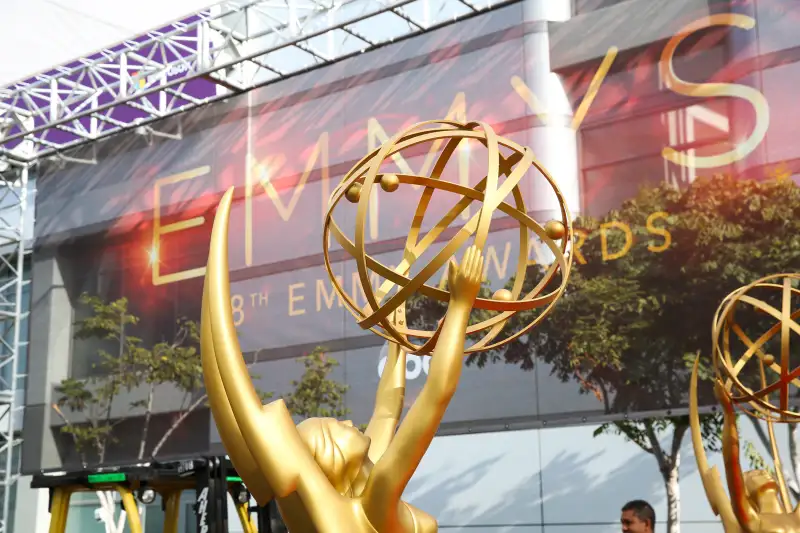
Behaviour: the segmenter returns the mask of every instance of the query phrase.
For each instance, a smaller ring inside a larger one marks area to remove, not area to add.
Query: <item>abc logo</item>
[[[430,360],[430,356],[406,355],[406,380],[416,380],[423,372],[426,376],[429,372]],[[388,343],[385,343],[382,348],[380,354],[380,358],[378,364],[378,374],[379,378],[382,376],[386,363],[388,352]]]

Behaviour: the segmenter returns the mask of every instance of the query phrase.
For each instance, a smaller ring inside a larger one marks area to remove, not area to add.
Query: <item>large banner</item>
[[[776,13],[800,11],[793,3],[775,1],[755,14],[755,2],[728,6],[723,13],[698,12],[662,22],[660,31],[671,38],[625,50],[587,38],[579,51],[535,46],[541,28],[523,24],[521,3],[164,121],[151,133],[126,133],[43,167],[37,183],[36,228],[37,260],[57,262],[73,308],[82,292],[110,300],[125,297],[140,322],[138,336],[151,343],[170,336],[177,318],[199,319],[203,277],[215,207],[225,189],[235,186],[230,235],[232,304],[239,340],[262,390],[286,395],[303,369],[296,359],[320,345],[341,364],[332,376],[347,385],[346,404],[355,423],[367,422],[386,349],[379,338],[359,328],[333,291],[322,262],[322,222],[331,190],[358,159],[410,124],[434,118],[487,121],[503,136],[533,148],[538,157],[575,168],[574,177],[555,175],[563,189],[581,193],[571,208],[576,214],[575,285],[543,327],[502,351],[472,358],[442,430],[462,431],[686,407],[686,355],[708,347],[712,312],[727,291],[782,263],[751,264],[732,274],[699,252],[712,238],[699,232],[691,190],[711,194],[747,180],[792,182],[798,153],[788,151],[785,133],[797,123],[794,107],[778,109],[800,71],[791,52],[800,40]],[[366,224],[367,246],[375,258],[390,266],[398,263],[420,191],[411,187],[391,193],[379,192],[371,203]],[[485,253],[487,291],[504,287],[512,276],[519,256],[519,231],[509,218],[496,215]],[[475,185],[485,174],[486,154],[470,144],[454,156],[443,178]],[[543,178],[532,174],[520,184],[531,215],[543,224],[554,215]],[[386,163],[397,171],[429,175],[441,146],[427,146]],[[355,301],[365,302],[354,261],[332,243],[333,269]],[[82,380],[96,373],[97,346],[75,342],[67,376]],[[424,383],[430,359],[413,356],[408,360],[409,400]],[[683,289],[680,273],[703,262],[704,271],[720,284]],[[532,238],[526,264],[532,276],[552,261],[541,242]],[[748,20],[758,24],[774,50],[761,61]],[[457,200],[434,195],[425,230]],[[352,236],[355,207],[345,204],[335,215],[340,226]],[[681,319],[702,325],[702,336],[670,343],[684,329]],[[198,453],[219,440],[211,423],[211,435],[196,435]],[[562,34],[581,18],[549,26],[550,35]],[[539,73],[552,60],[559,71],[545,82]],[[573,116],[558,115],[559,98],[569,103]],[[709,224],[728,223],[724,209],[710,208],[722,218]],[[596,59],[570,65],[569,54]],[[672,373],[662,387],[654,377],[660,372]],[[697,89],[713,80],[714,90]],[[756,239],[738,245],[761,246]],[[430,283],[444,281],[440,271]]]

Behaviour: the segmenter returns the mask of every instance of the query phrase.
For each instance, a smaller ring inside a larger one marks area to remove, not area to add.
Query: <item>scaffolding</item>
[[[12,275],[0,288],[0,317],[12,324],[10,337],[0,340],[0,439],[0,490],[3,499],[0,533],[6,533],[18,470],[13,450],[19,443],[22,404],[18,385],[24,273],[25,237],[25,222],[29,170],[45,159],[68,159],[68,150],[129,130],[155,135],[158,120],[359,54],[517,0],[494,3],[487,0],[242,0],[235,2],[223,2],[178,21],[0,89],[0,196],[9,200],[0,201],[0,267]]]
[[[0,521],[0,533],[10,531],[9,523],[14,510],[11,504],[15,497],[15,485],[19,475],[19,468],[24,388],[20,386],[25,376],[20,365],[20,353],[27,345],[22,327],[27,314],[27,308],[23,299],[23,289],[29,282],[29,276],[25,276],[25,261],[28,250],[25,237],[25,214],[28,190],[28,165],[15,165],[0,163],[0,470],[0,491],[2,498]]]

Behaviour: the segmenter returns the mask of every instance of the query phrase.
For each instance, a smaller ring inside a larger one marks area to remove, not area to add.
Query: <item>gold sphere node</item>
[[[790,392],[793,387],[800,387],[800,362],[791,360],[790,336],[800,334],[800,325],[796,322],[800,314],[800,274],[777,274],[760,279],[729,294],[718,308],[714,319],[712,335],[712,353],[715,375],[733,404],[737,405],[751,415],[761,419],[776,422],[800,422],[800,412],[790,408]],[[765,352],[768,347],[778,349],[778,356]]]
[[[546,223],[545,228],[546,233],[549,238],[554,240],[558,240],[562,239],[566,233],[566,229],[561,221],[551,220]]]
[[[384,174],[380,179],[380,185],[382,189],[386,192],[390,193],[395,191],[398,189],[400,182],[398,177],[394,174]]]
[[[492,295],[492,299],[494,300],[507,302],[514,300],[513,295],[510,290],[504,289],[499,289]]]
[[[362,189],[362,185],[359,183],[353,183],[346,191],[345,195],[348,201],[352,203],[358,203]]]
[[[526,293],[522,292],[527,272],[527,261],[518,261],[511,290],[497,292],[494,298],[477,297],[472,308],[490,311],[490,317],[468,327],[466,334],[478,339],[465,350],[466,354],[494,349],[523,335],[545,318],[565,289],[572,261],[568,248],[572,240],[572,225],[566,203],[554,180],[533,155],[531,150],[496,134],[489,125],[481,122],[462,123],[446,120],[419,123],[398,134],[358,162],[345,176],[330,197],[323,230],[325,267],[334,288],[361,328],[370,330],[387,340],[397,343],[407,352],[422,355],[430,353],[435,347],[441,323],[432,330],[411,329],[394,321],[394,313],[416,292],[446,304],[450,296],[448,291],[439,287],[439,276],[450,260],[471,243],[484,252],[494,214],[517,222],[519,229],[519,257],[527,259],[533,234],[548,247],[554,258],[539,281]],[[369,201],[376,185],[389,192],[396,190],[401,184],[416,185],[422,195],[413,214],[402,262],[391,269],[365,252]],[[544,179],[555,193],[561,214],[560,220],[552,221],[547,229],[528,216],[520,184],[521,179]],[[446,167],[460,143],[474,143],[484,146],[488,161],[483,180],[472,186],[441,178],[458,173],[446,171]],[[381,173],[398,155],[410,158],[409,151],[419,145],[442,146],[437,159],[429,168],[437,170],[431,175]],[[330,253],[334,240],[356,262],[355,277],[360,280],[367,304],[362,306],[345,287],[331,266]],[[426,232],[422,232],[422,223],[435,191],[451,193],[457,201],[455,206]],[[335,221],[334,212],[342,197],[358,204],[354,237],[347,236]],[[531,321],[499,338],[508,320],[516,314],[533,309],[541,309]],[[442,248],[431,258],[424,252],[435,243]],[[467,210],[467,221],[459,228],[450,226],[464,220],[461,215]],[[378,276],[380,286],[376,289],[371,281],[371,273]],[[445,230],[453,230],[451,239],[444,239]],[[358,183],[358,195],[351,192]],[[422,345],[410,339],[422,339]],[[550,235],[558,235],[559,243]],[[412,266],[417,274],[411,275]]]

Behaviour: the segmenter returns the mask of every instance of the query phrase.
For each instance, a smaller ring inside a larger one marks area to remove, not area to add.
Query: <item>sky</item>
[[[7,86],[13,82],[92,53],[100,49],[198,11],[216,2],[208,0],[138,0],[131,2],[100,0],[4,0],[0,5],[0,18],[3,22],[3,30],[0,34],[0,50],[4,50],[0,64],[0,86]]]

